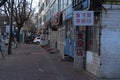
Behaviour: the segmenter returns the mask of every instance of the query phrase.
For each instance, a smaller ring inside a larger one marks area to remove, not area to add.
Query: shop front
[[[57,48],[57,43],[58,39],[57,38],[58,34],[58,30],[59,26],[61,23],[61,12],[57,12],[53,17],[52,19],[51,17],[51,21],[50,32],[50,44],[53,48]]]
[[[64,50],[64,54],[73,58],[74,58],[75,47],[74,43],[75,45],[75,36],[74,38],[75,34],[74,31],[75,33],[75,29],[73,25],[73,12],[72,5],[70,5],[67,9],[66,7],[65,20],[64,22],[65,26],[65,31],[66,29],[65,34],[65,43]]]

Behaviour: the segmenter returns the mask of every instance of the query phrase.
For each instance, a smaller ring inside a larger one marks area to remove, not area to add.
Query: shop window
[[[88,51],[93,51],[91,52],[98,53],[99,55],[100,47],[100,20],[98,16],[96,17],[95,18],[95,22],[94,20],[95,24],[94,26],[90,26],[86,27],[87,29],[86,34],[87,48]]]
[[[98,53],[99,55],[99,28],[98,28],[95,26],[93,26],[89,27],[91,26],[87,27],[87,31],[86,34],[87,32],[86,37],[87,44],[86,48],[87,46],[87,51],[91,51],[95,53]]]
[[[100,12],[99,15],[98,14],[96,15],[96,13],[94,13],[94,26],[88,26],[86,27],[86,49],[87,49],[87,51],[91,51],[95,53],[98,53],[98,55],[100,55],[100,35],[101,35],[101,22],[100,22],[101,20],[100,20]],[[97,12],[98,13],[98,12]]]

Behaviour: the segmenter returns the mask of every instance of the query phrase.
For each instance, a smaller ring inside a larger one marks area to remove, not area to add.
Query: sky
[[[35,12],[38,12],[38,4],[39,0],[33,0],[33,2],[32,7],[37,9],[36,10]],[[32,0],[27,0],[30,1]]]
[[[33,0],[33,7],[36,7],[38,4],[39,0]]]
[[[36,7],[36,12],[38,12],[38,8],[37,10],[38,7],[38,4],[39,0],[33,0],[33,8]]]

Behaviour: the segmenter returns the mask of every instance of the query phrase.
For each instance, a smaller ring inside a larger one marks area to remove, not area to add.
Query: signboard
[[[9,33],[10,31],[10,26],[8,25],[6,25],[6,33]],[[14,26],[12,26],[12,32],[14,32]]]
[[[82,27],[77,26],[76,29],[76,56],[84,56],[85,50],[85,27],[82,26]]]
[[[85,55],[85,51],[86,47],[85,44],[86,46],[85,40],[86,42],[86,28],[87,27],[83,26],[78,27],[80,26],[76,26],[76,34],[75,38],[76,42],[74,43],[76,43],[75,48],[74,61],[74,67],[79,70],[84,68],[84,67],[85,58],[84,60]]]
[[[93,26],[94,24],[94,12],[92,11],[74,11],[74,25],[77,26]]]
[[[66,13],[65,18],[67,20],[73,17],[73,11],[72,6],[70,6],[66,9]]]
[[[78,10],[78,9],[82,10],[89,9],[90,5],[90,0],[73,0],[72,5],[74,9]]]
[[[82,7],[83,11],[85,9],[89,9],[90,5],[90,0],[85,0],[81,3]]]

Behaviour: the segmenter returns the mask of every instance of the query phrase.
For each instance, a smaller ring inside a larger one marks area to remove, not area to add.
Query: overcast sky
[[[36,12],[38,12],[38,4],[39,0],[33,0],[32,7],[32,8],[36,8]],[[27,0],[30,1],[32,0]]]
[[[37,11],[38,7],[38,4],[39,0],[33,0],[33,8],[36,7],[36,12],[38,12],[38,9]]]
[[[33,0],[33,7],[37,7],[38,5],[39,0]]]

